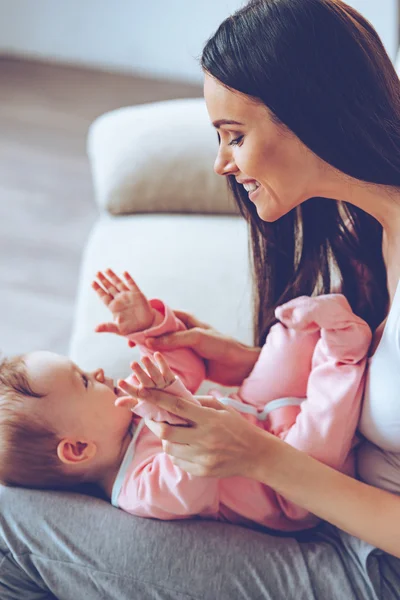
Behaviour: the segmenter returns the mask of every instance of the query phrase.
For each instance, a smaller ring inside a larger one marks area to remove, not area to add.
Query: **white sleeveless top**
[[[400,494],[400,282],[399,282],[380,342],[374,354],[369,360],[369,365],[359,429],[364,438],[358,450],[358,472],[360,479],[372,485]]]

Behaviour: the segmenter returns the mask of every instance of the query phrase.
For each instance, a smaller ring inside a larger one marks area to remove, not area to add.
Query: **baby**
[[[294,531],[313,527],[318,521],[313,515],[287,501],[265,485],[243,477],[218,478],[195,477],[178,468],[163,451],[161,442],[146,425],[146,418],[182,424],[181,419],[142,401],[137,403],[117,386],[101,369],[87,374],[67,358],[48,352],[41,351],[3,360],[0,367],[0,481],[7,485],[56,489],[73,487],[85,482],[98,484],[115,506],[136,515],[161,519],[206,518],[251,525],[257,523],[275,530]],[[255,424],[332,467],[349,473],[353,472],[352,454],[360,408],[367,354],[372,334],[367,324],[352,312],[345,298],[339,294],[298,298],[276,309],[278,323],[272,327],[255,366],[236,394],[226,398],[214,392],[220,402],[231,405]],[[130,344],[140,345],[143,366],[133,362],[133,373],[126,381],[135,387],[159,388],[198,403],[193,395],[205,377],[205,365],[199,356],[187,348],[169,351],[153,357],[145,338],[183,329],[183,323],[159,300],[148,301],[127,272],[122,279],[109,269],[91,285],[112,314],[114,322],[100,325],[95,329],[126,336]]]

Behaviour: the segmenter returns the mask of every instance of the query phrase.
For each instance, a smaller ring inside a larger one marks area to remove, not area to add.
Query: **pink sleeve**
[[[218,478],[197,477],[187,473],[174,464],[169,456],[163,452],[160,441],[147,427],[143,427],[138,439],[135,453],[117,499],[117,504],[121,509],[141,517],[150,517],[160,519],[182,519],[197,515],[212,517],[217,516],[219,504],[218,483]]]
[[[180,379],[187,389],[194,394],[205,378],[206,374],[205,365],[203,361],[194,351],[189,348],[181,348],[179,349],[163,351],[163,355],[167,361],[171,369]],[[150,303],[153,309],[157,310],[163,318],[160,323],[154,325],[145,331],[130,335],[127,337],[138,345],[142,356],[153,356],[154,352],[144,345],[147,337],[157,337],[169,333],[185,330],[185,326],[175,315],[171,309],[160,300],[156,299],[151,299]]]

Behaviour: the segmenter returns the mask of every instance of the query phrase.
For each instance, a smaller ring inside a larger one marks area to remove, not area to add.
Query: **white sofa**
[[[92,369],[102,366],[111,377],[127,376],[130,362],[137,357],[137,350],[128,348],[126,341],[114,335],[94,333],[96,323],[111,319],[108,311],[97,298],[90,285],[97,270],[112,267],[118,274],[127,268],[148,297],[161,297],[172,307],[186,310],[219,329],[247,343],[252,342],[251,305],[251,284],[249,274],[247,225],[237,214],[233,201],[228,194],[225,180],[212,171],[217,149],[216,133],[211,126],[203,99],[190,99],[165,102],[121,109],[102,116],[91,127],[88,140],[88,151],[91,163],[96,200],[101,213],[90,235],[83,258],[70,351],[71,358],[84,369]],[[200,390],[208,389],[206,383]]]

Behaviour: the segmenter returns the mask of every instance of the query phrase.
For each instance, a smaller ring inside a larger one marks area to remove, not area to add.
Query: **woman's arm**
[[[295,449],[284,442],[258,429],[258,457],[255,461],[251,476],[271,487],[278,493],[339,528],[395,556],[400,558],[400,498],[388,492],[371,486],[343,474],[317,461],[306,454]]]
[[[193,316],[183,311],[174,311],[175,316],[186,325],[187,330],[146,339],[147,345],[153,351],[164,352],[180,348],[190,348],[200,356],[205,361],[206,369],[206,378],[217,383],[230,386],[239,386],[252,370],[259,356],[261,349],[249,346],[222,334],[215,330],[210,326],[200,321]]]
[[[170,455],[173,463],[193,475],[211,477],[227,477],[239,475],[255,479],[274,489],[277,493],[326,521],[400,558],[400,498],[351,478],[321,463],[247,421],[234,410],[221,404],[215,399],[197,397],[203,406],[194,405],[183,399],[155,390],[147,390],[146,399],[190,422],[192,427],[176,427],[161,423],[147,422],[148,427],[163,441],[163,450]],[[134,398],[142,397],[143,392],[125,383],[121,387]]]

